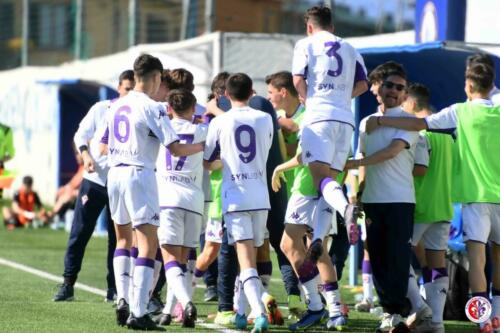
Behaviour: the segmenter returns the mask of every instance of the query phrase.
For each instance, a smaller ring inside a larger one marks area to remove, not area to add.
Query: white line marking
[[[40,270],[21,264],[5,259],[0,257],[0,264],[32,274],[55,282],[61,283],[63,282],[63,278],[44,271]],[[219,325],[207,323],[196,323],[200,326],[204,327],[208,329],[216,330],[223,333],[242,333],[238,330],[229,329]],[[106,291],[80,283],[76,283],[74,287],[94,294],[102,296],[106,296]],[[205,288],[201,285],[197,285],[196,288]]]

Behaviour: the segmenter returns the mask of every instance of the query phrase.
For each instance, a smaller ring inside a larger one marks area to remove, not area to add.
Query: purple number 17
[[[190,144],[194,141],[194,135],[190,134],[178,134],[179,140],[180,138],[181,143],[185,143]],[[183,167],[187,158],[187,156],[181,156],[183,157],[179,157],[177,162],[175,166],[175,171],[181,171]],[[172,156],[169,150],[167,148],[166,155],[166,167],[168,171],[172,170]]]
[[[334,57],[336,60],[338,65],[336,70],[328,70],[327,73],[330,76],[336,77],[340,75],[342,72],[343,62],[341,56],[337,52],[340,48],[341,46],[339,42],[334,42],[330,41],[325,43],[325,47],[329,47],[326,53],[329,57]]]

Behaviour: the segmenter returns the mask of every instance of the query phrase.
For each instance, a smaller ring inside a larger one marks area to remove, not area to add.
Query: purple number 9
[[[336,77],[340,75],[342,72],[343,62],[341,57],[337,52],[340,48],[341,47],[340,43],[336,42],[326,42],[324,45],[329,48],[326,53],[329,57],[334,57],[337,62],[337,69],[335,70],[328,70],[327,74],[330,76]]]
[[[130,124],[129,120],[127,116],[131,111],[130,106],[121,106],[116,112],[114,118],[114,125],[113,130],[115,138],[120,142],[124,143],[128,140],[130,131]],[[123,127],[124,129],[122,132]],[[122,136],[123,131],[124,133]]]
[[[238,150],[242,153],[238,155],[240,159],[243,163],[249,163],[255,158],[256,154],[256,135],[254,130],[251,126],[247,125],[242,125],[236,128],[235,135],[235,139]],[[244,132],[248,133],[249,138],[247,146],[242,143],[242,135]]]

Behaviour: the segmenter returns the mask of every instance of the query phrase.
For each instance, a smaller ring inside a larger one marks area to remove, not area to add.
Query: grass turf
[[[0,284],[2,289],[0,293],[0,331],[9,332],[122,332],[126,330],[115,325],[113,306],[103,302],[103,297],[84,291],[76,289],[75,294],[76,301],[69,303],[56,303],[51,300],[57,289],[56,283],[19,270],[0,265]],[[65,232],[46,229],[19,229],[9,232],[0,226],[0,257],[20,263],[57,275],[62,275],[64,252],[68,237]],[[78,281],[85,284],[102,289],[106,289],[106,258],[107,240],[103,238],[92,238],[88,245]],[[378,322],[377,318],[372,315],[350,311],[348,332],[374,332]],[[286,297],[283,285],[280,281],[279,270],[274,257],[273,279],[270,290],[280,305],[286,306]],[[201,319],[205,321],[207,314],[216,312],[216,304],[203,302],[203,289],[196,289],[195,300]],[[461,322],[446,322],[446,331],[455,333],[475,332],[475,327],[471,323]],[[354,302],[354,296],[349,288],[342,288],[343,299],[351,306]],[[186,332],[178,324],[168,327],[168,332]],[[272,327],[270,332],[289,332],[285,327]],[[196,332],[215,332],[197,325]],[[321,331],[320,327],[309,330],[312,332]]]

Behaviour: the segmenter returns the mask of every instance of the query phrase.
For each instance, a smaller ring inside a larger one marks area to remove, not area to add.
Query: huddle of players
[[[479,149],[487,141],[489,148],[499,144],[487,140],[498,124],[498,110],[487,103],[474,103],[492,86],[493,70],[485,65],[471,65],[466,72],[466,90],[471,101],[424,119],[409,117],[398,110],[406,95],[407,86],[406,75],[402,69],[388,69],[381,77],[378,93],[384,106],[390,111],[364,121],[365,158],[347,162],[354,123],[349,101],[367,90],[366,73],[362,58],[352,46],[331,33],[333,27],[329,8],[313,6],[306,15],[308,37],[298,42],[295,49],[291,79],[298,99],[306,105],[301,120],[300,145],[293,158],[277,169],[273,178],[273,187],[280,187],[281,172],[295,168],[282,243],[282,247],[298,276],[309,308],[298,322],[290,326],[290,330],[301,330],[327,320],[327,329],[344,329],[348,319],[342,312],[336,272],[325,254],[323,240],[331,229],[333,208],[344,216],[351,244],[358,240],[356,221],[360,214],[359,207],[346,201],[340,185],[344,168],[366,167],[366,183],[362,200],[366,205],[368,250],[372,260],[375,285],[385,311],[379,332],[409,330],[401,316],[408,285],[400,281],[407,280],[410,267],[408,242],[411,237],[415,198],[412,181],[406,185],[394,185],[410,194],[407,202],[378,200],[377,174],[383,175],[398,156],[403,156],[394,170],[408,171],[403,176],[405,182],[412,174],[418,137],[400,129],[381,135],[380,142],[371,145],[370,138],[383,130],[375,127],[390,126],[410,130],[456,127],[460,158],[470,158],[472,148],[475,155],[461,171],[458,183],[467,185],[460,201],[468,204],[470,213],[464,212],[464,228],[469,238],[468,249],[480,258],[471,265],[473,293],[485,294],[485,282],[478,268],[490,228],[492,237],[498,234],[498,182],[493,175],[498,158]],[[235,245],[240,267],[239,278],[244,292],[242,304],[249,304],[255,316],[253,332],[267,331],[269,325],[261,298],[262,286],[256,270],[256,247],[262,244],[269,205],[265,166],[273,134],[271,117],[248,107],[247,102],[253,93],[251,78],[241,73],[231,75],[226,82],[226,93],[232,104],[231,110],[214,118],[209,127],[193,122],[196,100],[188,90],[173,90],[168,97],[168,107],[151,99],[159,90],[163,68],[159,59],[143,54],[134,63],[136,85],[133,92],[111,104],[107,121],[107,132],[103,139],[107,146],[109,171],[107,184],[112,218],[116,225],[117,241],[114,263],[118,305],[116,310],[118,323],[136,329],[157,329],[146,310],[158,266],[157,247],[161,246],[167,281],[183,309],[183,326],[194,327],[197,314],[189,290],[190,281],[185,278],[187,249],[197,246],[203,215],[202,165],[211,170],[222,168],[222,209],[230,243]],[[480,236],[471,238],[477,228],[467,228],[469,216],[483,216],[484,225]],[[479,122],[488,131],[480,131],[478,138],[471,137],[469,131],[479,132],[473,126],[478,108],[488,115]],[[494,314],[490,329],[497,322],[499,279],[494,279],[493,298]],[[238,306],[235,325],[242,329],[247,327],[246,308]],[[431,282],[445,281],[446,273],[439,264],[431,272]],[[479,175],[469,169],[478,155],[483,161]],[[326,295],[328,311],[324,309],[318,290],[319,280]],[[433,331],[443,331],[442,318],[430,321]],[[130,251],[134,242],[139,250],[131,268]],[[432,243],[434,233],[428,229],[423,241]],[[384,217],[392,213],[402,227]],[[493,239],[493,252],[497,253],[498,240]],[[444,303],[439,300],[437,308],[438,317]],[[308,235],[308,248],[303,243],[303,235]],[[389,229],[394,229],[386,238],[381,236]],[[393,253],[402,254],[395,261]],[[375,200],[368,199],[370,190]]]

